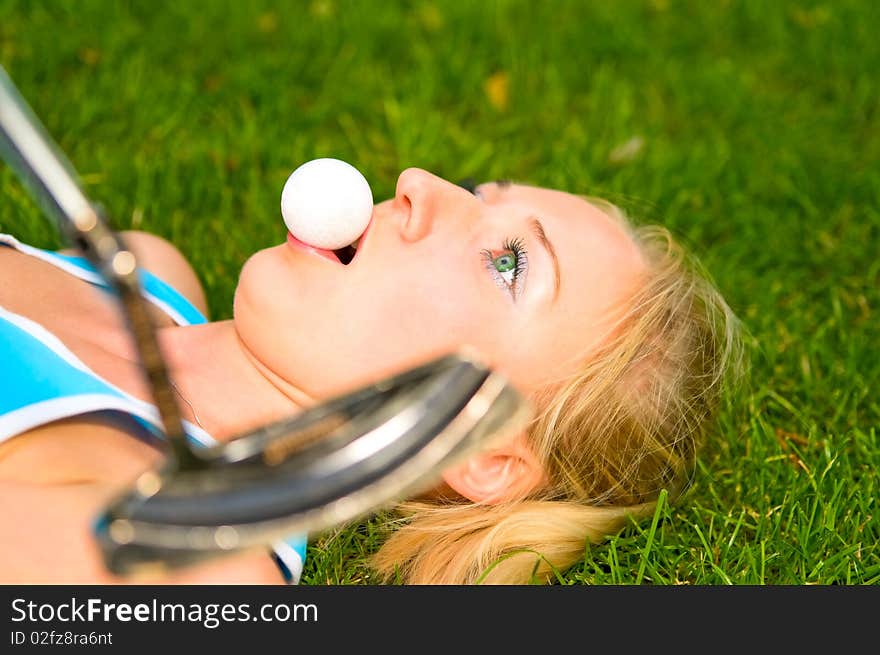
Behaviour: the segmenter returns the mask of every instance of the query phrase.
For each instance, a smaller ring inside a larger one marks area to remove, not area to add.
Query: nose
[[[407,213],[400,227],[402,238],[407,241],[418,241],[430,233],[434,221],[439,214],[446,212],[459,214],[466,209],[463,205],[474,197],[464,189],[420,168],[407,168],[399,175],[396,187],[395,202]]]

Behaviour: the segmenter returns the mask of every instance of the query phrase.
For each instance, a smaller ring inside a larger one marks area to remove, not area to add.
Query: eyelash
[[[510,292],[514,301],[519,297],[528,266],[527,251],[521,238],[508,239],[503,242],[503,249],[513,255],[515,259],[515,263],[512,275],[512,283],[508,284],[501,274],[495,267],[494,263],[495,259],[490,251],[485,249],[481,251],[487,269],[492,274],[497,286]],[[478,198],[482,199],[482,195],[472,180],[468,179],[458,184]],[[512,183],[508,180],[497,180],[496,184],[501,187],[507,187]]]
[[[521,238],[507,239],[503,244],[503,250],[512,254],[515,260],[514,267],[512,271],[512,280],[509,284],[495,267],[495,258],[491,251],[485,249],[481,251],[487,269],[492,275],[498,287],[510,291],[514,301],[521,295],[521,291],[528,265],[527,251]]]

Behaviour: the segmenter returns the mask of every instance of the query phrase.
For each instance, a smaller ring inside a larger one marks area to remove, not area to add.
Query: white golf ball
[[[295,238],[317,248],[333,250],[350,245],[363,234],[371,218],[373,206],[373,196],[367,180],[356,168],[341,160],[330,158],[319,158],[307,162],[296,168],[286,181],[281,194],[281,211],[285,225]]]

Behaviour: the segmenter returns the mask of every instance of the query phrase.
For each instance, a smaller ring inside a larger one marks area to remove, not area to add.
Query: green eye
[[[528,260],[526,250],[521,239],[508,239],[503,243],[504,253],[497,256],[490,250],[481,251],[485,267],[489,272],[498,287],[509,292],[515,301],[522,293],[528,268]]]
[[[493,259],[493,264],[498,272],[507,272],[513,270],[516,265],[516,257],[511,254],[505,254]]]

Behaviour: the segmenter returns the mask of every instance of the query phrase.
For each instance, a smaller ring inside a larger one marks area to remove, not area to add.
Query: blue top
[[[155,406],[132,396],[95,373],[53,334],[37,322],[8,310],[0,305],[0,391],[0,442],[33,428],[60,419],[96,411],[118,411],[130,415],[151,434],[164,439],[160,416]],[[180,326],[207,323],[205,316],[182,295],[155,275],[143,269],[138,269],[143,297],[166,313]],[[10,235],[0,233],[0,244],[38,258],[111,293],[112,289],[86,258],[65,255],[23,244]],[[273,544],[273,555],[287,581],[292,584],[298,584],[306,551],[306,536],[297,535]],[[213,445],[217,441],[202,428],[184,420],[183,426],[191,443],[197,446]]]

